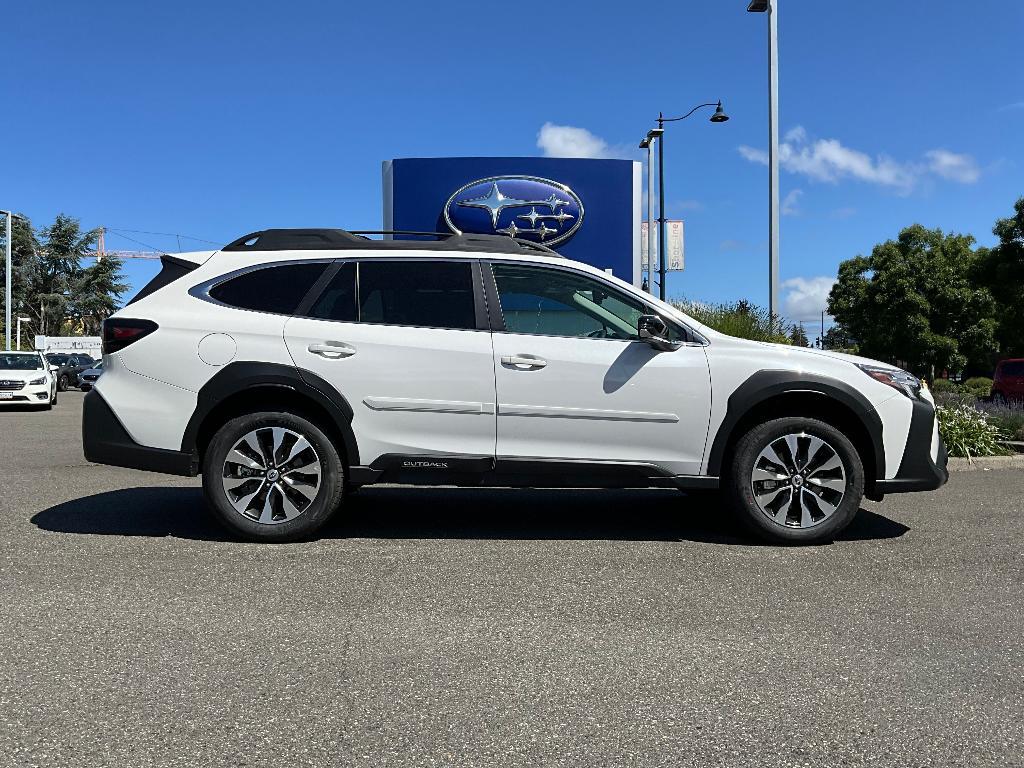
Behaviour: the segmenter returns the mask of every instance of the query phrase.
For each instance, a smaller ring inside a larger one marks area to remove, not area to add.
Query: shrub
[[[964,383],[964,390],[972,394],[979,399],[989,398],[993,383],[992,379],[985,377],[974,377],[967,379]]]
[[[938,405],[937,410],[940,434],[947,447],[950,455],[970,458],[975,457],[1001,455],[1007,452],[998,442],[1002,436],[997,425],[989,421],[987,414],[969,405],[949,406]]]
[[[935,380],[931,385],[931,389],[936,395],[940,394],[955,393],[961,392],[962,388],[959,384],[948,379],[941,378]]]
[[[997,426],[1003,436],[1011,440],[1024,441],[1024,403],[1017,402],[1006,404],[984,403],[978,405],[978,409],[985,413],[991,423]]]
[[[776,315],[773,322],[768,310],[743,300],[732,303],[724,303],[711,305],[698,302],[682,301],[673,301],[673,305],[699,322],[721,333],[745,339],[786,344],[792,343],[789,337],[790,328]]]

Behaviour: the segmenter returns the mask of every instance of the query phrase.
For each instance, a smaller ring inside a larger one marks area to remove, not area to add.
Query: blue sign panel
[[[505,235],[525,239],[551,247],[567,257],[597,266],[635,285],[640,282],[640,163],[623,160],[532,158],[420,158],[385,161],[383,169],[384,197],[384,229],[392,230],[458,232]]]

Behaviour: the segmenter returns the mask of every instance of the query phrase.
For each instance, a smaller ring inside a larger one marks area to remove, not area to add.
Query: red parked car
[[[993,378],[992,399],[997,402],[1017,401],[1024,402],[1024,358],[1001,360],[997,365]]]

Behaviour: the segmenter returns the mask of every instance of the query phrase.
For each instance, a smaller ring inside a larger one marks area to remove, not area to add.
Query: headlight
[[[45,376],[37,379],[32,380],[28,382],[29,387],[30,386],[43,385],[46,381]]]
[[[912,399],[919,399],[922,384],[918,378],[905,371],[868,365],[857,364],[858,368],[873,378],[892,387]]]

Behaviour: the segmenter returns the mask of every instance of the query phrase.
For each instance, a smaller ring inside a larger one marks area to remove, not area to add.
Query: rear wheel
[[[282,542],[309,538],[327,521],[341,502],[344,485],[344,469],[336,448],[328,437],[312,423],[295,414],[263,412],[238,417],[221,427],[209,445],[203,463],[203,485],[206,498],[214,514],[230,529],[253,541]]]
[[[734,507],[745,524],[760,537],[781,543],[815,543],[829,540],[850,524],[857,512],[864,492],[864,473],[861,460],[854,447],[846,437],[832,426],[818,420],[792,417],[774,420],[753,428],[738,441],[731,465],[728,487]]]

